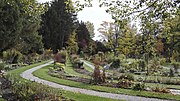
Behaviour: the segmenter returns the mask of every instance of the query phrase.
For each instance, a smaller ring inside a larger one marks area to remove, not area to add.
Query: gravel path
[[[102,97],[116,99],[123,99],[129,101],[170,101],[168,100],[164,100],[152,98],[149,98],[134,96],[125,95],[121,94],[117,94],[102,92],[90,90],[79,88],[71,87],[58,84],[45,80],[39,78],[32,75],[33,72],[39,69],[52,63],[54,62],[52,60],[51,62],[41,65],[25,71],[21,74],[19,75],[22,77],[28,80],[33,81],[44,84],[45,85],[47,85],[55,88],[59,88],[65,90],[74,92],[81,93],[89,95],[97,96]]]

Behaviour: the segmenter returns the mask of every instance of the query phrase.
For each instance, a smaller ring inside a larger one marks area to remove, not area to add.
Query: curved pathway
[[[69,91],[74,92],[81,93],[89,95],[97,96],[102,97],[114,99],[120,99],[130,101],[168,101],[170,100],[165,100],[152,98],[148,98],[135,96],[125,95],[121,94],[117,94],[102,92],[91,90],[84,89],[80,88],[71,87],[62,85],[55,83],[45,80],[39,78],[34,76],[33,75],[32,73],[37,70],[50,64],[54,62],[52,60],[51,62],[41,65],[25,71],[21,74],[19,75],[22,77],[28,80],[37,82],[38,83],[39,83],[50,86],[51,87],[58,88]]]

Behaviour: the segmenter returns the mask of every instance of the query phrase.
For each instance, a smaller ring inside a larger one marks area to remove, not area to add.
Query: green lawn
[[[84,65],[83,64],[84,68],[90,72],[93,72],[94,70],[85,64]]]
[[[159,93],[154,92],[140,91],[136,91],[128,89],[114,88],[101,86],[86,84],[78,82],[71,81],[69,80],[61,79],[54,77],[52,77],[47,74],[49,66],[47,66],[45,67],[40,69],[34,72],[33,74],[38,77],[46,80],[54,82],[60,84],[76,87],[82,88],[96,90],[98,91],[109,92],[123,94],[138,96],[150,97],[157,98],[165,99],[180,100],[180,96],[176,95],[169,94]]]
[[[119,100],[110,99],[106,98],[100,97],[88,95],[84,94],[71,92],[62,90],[63,89],[55,89],[58,90],[61,92],[62,92],[63,96],[67,98],[79,101],[121,101]],[[46,63],[48,61],[39,63],[24,67],[13,70],[8,72],[8,75],[15,76],[20,80],[23,82],[24,81],[31,83],[31,82],[24,79],[20,77],[20,74],[24,71],[32,68],[39,65]],[[56,88],[49,87],[51,89],[49,90],[54,89]],[[0,100],[1,101],[1,98]]]
[[[0,97],[0,101],[7,101],[5,100],[1,98]]]
[[[90,78],[88,75],[82,74],[75,71],[73,69],[72,65],[70,61],[67,61],[65,69],[65,72],[72,76],[76,76],[86,78]]]
[[[9,75],[15,75],[19,78],[21,78],[20,75],[23,71],[27,70],[36,66],[47,63],[48,62],[50,61],[44,61],[39,63],[38,63],[27,66],[21,67],[17,69],[9,71],[8,74]]]

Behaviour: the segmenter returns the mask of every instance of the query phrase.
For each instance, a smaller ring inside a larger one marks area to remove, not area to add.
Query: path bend
[[[74,92],[81,93],[89,95],[97,96],[102,97],[114,99],[124,100],[131,101],[169,101],[171,100],[166,100],[153,98],[149,98],[143,97],[133,96],[120,94],[116,94],[112,93],[102,92],[91,90],[84,89],[80,88],[73,87],[62,85],[55,83],[45,80],[39,78],[34,76],[32,73],[37,70],[50,64],[54,62],[52,61],[50,62],[49,62],[45,64],[38,66],[35,67],[27,70],[20,74],[21,77],[26,79],[32,81],[46,85],[51,87],[58,88],[68,91]]]

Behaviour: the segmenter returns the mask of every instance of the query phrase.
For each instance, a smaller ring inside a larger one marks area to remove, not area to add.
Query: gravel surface
[[[180,90],[174,89],[168,89],[170,90],[172,94],[176,95],[180,95]]]
[[[22,77],[28,80],[37,82],[38,83],[39,83],[50,86],[50,87],[59,88],[65,90],[74,92],[81,93],[89,95],[97,96],[102,97],[116,99],[121,99],[129,101],[168,101],[170,100],[165,100],[153,98],[149,98],[134,96],[119,94],[117,94],[102,92],[90,90],[79,88],[71,87],[62,85],[55,83],[45,80],[39,78],[32,75],[33,72],[52,63],[54,62],[52,60],[51,62],[41,65],[25,71],[21,74],[19,75]]]

